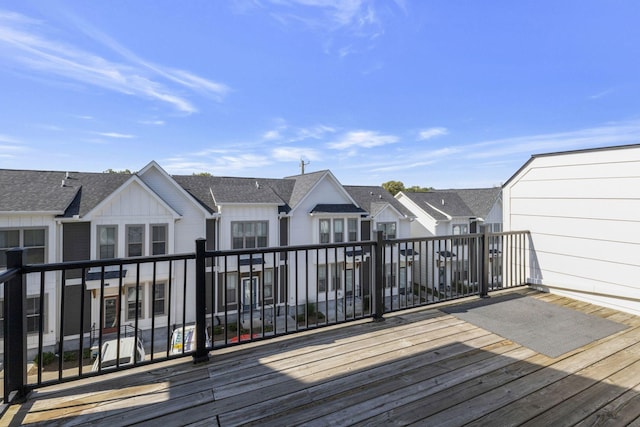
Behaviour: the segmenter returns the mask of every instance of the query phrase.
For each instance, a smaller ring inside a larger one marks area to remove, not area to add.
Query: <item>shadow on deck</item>
[[[555,357],[546,355],[433,307],[388,315],[385,322],[364,321],[213,351],[210,363],[195,365],[182,359],[35,390],[24,404],[11,407],[1,421],[10,425],[157,425],[161,423],[168,425],[380,425],[384,424],[459,425],[470,423],[489,425],[557,425],[594,424],[605,421],[619,426],[640,420],[640,318],[628,314],[522,288],[517,296],[572,310],[579,314],[602,318],[626,325],[625,329]],[[485,304],[502,304],[491,298]],[[464,311],[464,305],[457,304],[458,311]]]

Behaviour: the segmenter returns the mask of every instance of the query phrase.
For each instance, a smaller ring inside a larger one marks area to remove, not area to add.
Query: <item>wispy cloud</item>
[[[230,90],[226,85],[206,79],[183,70],[177,70],[148,62],[139,57],[104,34],[80,21],[75,22],[77,27],[102,45],[107,47],[120,56],[120,60],[112,60],[95,54],[79,47],[72,42],[66,42],[51,36],[58,34],[41,22],[19,14],[0,10],[0,58],[7,64],[38,75],[54,75],[70,81],[88,84],[124,94],[152,99],[167,104],[184,113],[193,113],[197,111],[196,106],[172,85],[203,95],[220,99]]]
[[[125,134],[114,132],[96,132],[96,134],[105,137],[119,139],[130,139],[135,138],[135,136],[130,134]]]
[[[614,92],[614,89],[608,89],[589,96],[588,98],[594,100],[602,98],[607,96]]]
[[[397,143],[399,140],[398,136],[381,134],[376,131],[358,130],[360,131],[352,131],[345,134],[338,140],[328,144],[328,148],[342,150],[360,147],[361,148],[370,148],[390,144]]]
[[[139,121],[140,124],[157,126],[161,126],[165,125],[165,121],[161,120],[143,120]]]
[[[274,128],[267,131],[262,134],[262,139],[266,141],[280,141],[285,143],[289,143],[303,141],[311,139],[316,140],[322,140],[328,135],[336,132],[335,128],[321,124],[307,127],[293,127],[288,125],[283,119],[279,119],[277,124]]]
[[[268,0],[261,4],[267,9],[270,16],[285,25],[295,25],[318,32],[324,36],[323,48],[326,53],[334,53],[341,57],[345,57],[354,53],[371,49],[370,42],[384,34],[385,19],[382,15],[394,12],[394,8],[386,6],[380,9],[374,0]],[[394,2],[396,10],[406,13],[407,8],[404,1],[399,0]],[[340,35],[347,36],[352,41],[340,39]],[[366,45],[361,45],[357,40],[364,40]],[[245,8],[241,11],[246,12],[250,8]]]
[[[446,128],[440,127],[433,127],[435,128],[431,128],[425,129],[420,131],[418,135],[418,140],[422,141],[423,140],[427,140],[435,137],[444,135],[448,134],[448,130]]]
[[[298,161],[301,159],[312,160],[318,160],[322,158],[321,154],[318,150],[310,148],[292,147],[280,147],[272,150],[271,155],[273,159],[279,162],[283,162]]]

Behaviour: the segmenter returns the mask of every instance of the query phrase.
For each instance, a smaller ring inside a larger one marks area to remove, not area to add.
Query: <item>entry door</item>
[[[119,304],[118,302],[119,300],[118,296],[112,296],[108,297],[104,297],[104,321],[103,325],[104,327],[103,332],[106,333],[115,332],[117,329],[118,320]]]
[[[242,300],[243,310],[249,310],[257,307],[259,301],[258,284],[258,277],[252,277],[250,278],[243,278],[242,281]]]

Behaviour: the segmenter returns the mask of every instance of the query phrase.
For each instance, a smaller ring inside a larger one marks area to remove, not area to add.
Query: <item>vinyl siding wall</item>
[[[530,230],[533,250],[531,257],[535,267],[531,273],[530,281],[554,292],[640,315],[640,146],[633,146],[535,157],[504,186],[504,230]]]

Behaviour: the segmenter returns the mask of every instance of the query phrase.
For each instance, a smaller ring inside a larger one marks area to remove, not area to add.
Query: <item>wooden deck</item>
[[[455,426],[467,424],[499,426],[508,425],[640,425],[640,318],[634,316],[556,296],[523,289],[519,291],[540,299],[627,324],[627,329],[556,358],[550,358],[432,308],[386,316],[384,323],[364,322],[319,330],[213,352],[210,363],[195,365],[186,359],[35,390],[25,404],[12,406],[0,422],[11,425],[45,424],[50,425],[201,425],[205,426],[258,425],[406,425]]]

